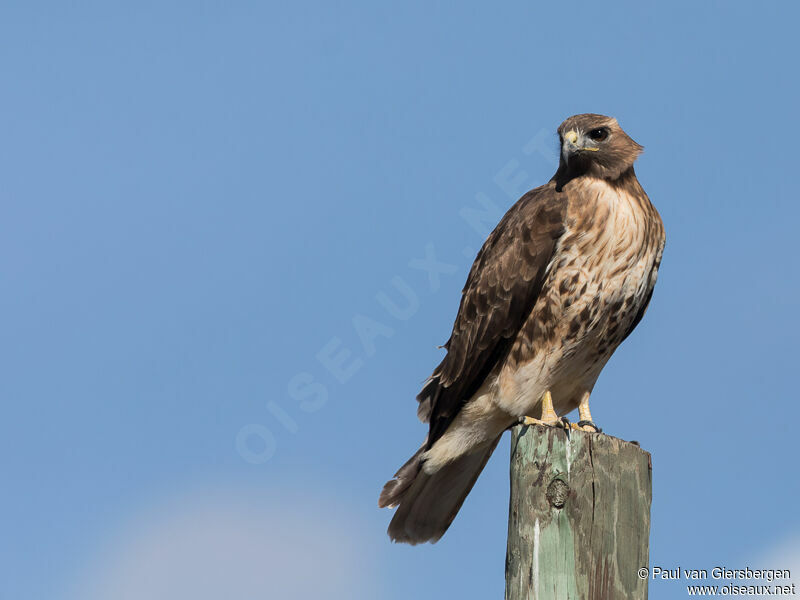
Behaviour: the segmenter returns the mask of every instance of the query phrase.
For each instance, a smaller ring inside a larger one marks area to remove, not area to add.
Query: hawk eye
[[[604,141],[608,136],[608,130],[605,128],[599,128],[591,130],[588,135],[590,139],[597,142]]]

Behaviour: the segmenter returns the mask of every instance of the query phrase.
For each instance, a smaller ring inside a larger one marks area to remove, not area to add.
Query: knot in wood
[[[567,483],[560,479],[556,478],[551,481],[546,490],[546,497],[551,506],[561,509],[565,505],[570,489]]]

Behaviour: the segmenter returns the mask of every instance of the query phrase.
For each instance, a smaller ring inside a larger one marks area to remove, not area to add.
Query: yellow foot
[[[602,430],[592,421],[592,417],[589,408],[589,392],[586,392],[583,396],[579,405],[579,422],[570,425],[572,429],[596,433],[602,433]]]
[[[547,421],[528,416],[524,416],[519,419],[519,423],[526,426],[537,425],[564,428],[568,428],[568,424],[566,424],[564,418],[558,418],[553,421]]]
[[[564,418],[560,418],[554,410],[553,406],[552,397],[550,391],[546,391],[542,398],[542,415],[541,419],[528,416],[521,417],[519,420],[520,424],[527,426],[536,425],[569,429],[569,422]]]
[[[602,433],[602,429],[595,424],[591,421],[587,420],[581,420],[576,423],[570,423],[570,427],[574,430],[578,430],[595,433]]]

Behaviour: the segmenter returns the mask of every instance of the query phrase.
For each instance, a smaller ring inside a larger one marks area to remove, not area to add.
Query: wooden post
[[[517,426],[512,431],[510,476],[511,484],[508,543],[506,561],[506,600],[642,600],[647,598],[648,580],[639,578],[638,569],[648,566],[648,549],[651,496],[651,470],[650,455],[635,444],[602,434],[571,431],[568,438],[564,430],[539,426],[529,427]]]

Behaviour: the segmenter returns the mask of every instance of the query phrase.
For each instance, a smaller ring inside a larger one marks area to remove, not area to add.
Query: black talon
[[[580,427],[584,427],[584,426],[588,425],[594,428],[596,433],[602,433],[602,429],[600,428],[595,424],[591,421],[587,420],[581,420],[576,424]]]
[[[560,421],[563,426],[566,433],[568,439],[570,436],[570,429],[571,431],[570,423],[569,419],[566,417],[562,417],[561,416]]]

